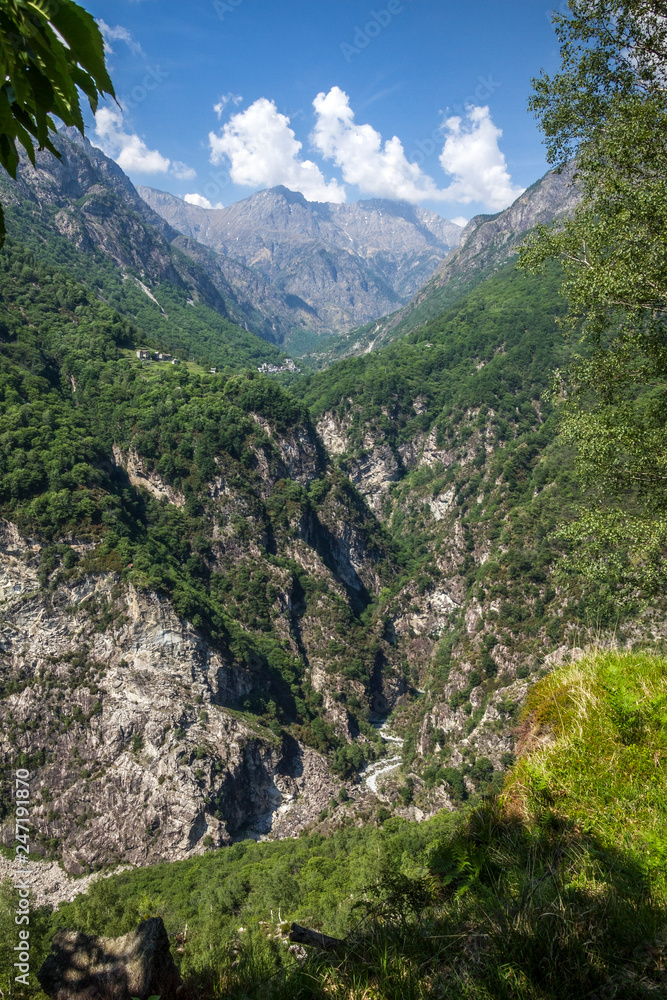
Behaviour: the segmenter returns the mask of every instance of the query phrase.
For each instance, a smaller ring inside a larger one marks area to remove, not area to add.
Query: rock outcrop
[[[171,955],[168,936],[161,917],[154,917],[141,922],[135,930],[119,938],[94,937],[81,933],[62,931],[55,935],[51,952],[37,974],[42,989],[53,1000],[127,1000],[157,996],[162,1000],[176,1000],[183,985],[180,975]]]
[[[258,664],[239,664],[211,646],[203,634],[177,616],[167,598],[122,584],[115,573],[90,574],[46,592],[38,590],[36,568],[40,546],[22,539],[11,525],[5,523],[0,568],[0,591],[5,594],[1,639],[4,697],[1,706],[0,758],[8,762],[23,752],[34,772],[33,811],[38,850],[58,852],[70,872],[113,861],[138,863],[186,857],[243,836],[290,835],[313,819],[339,786],[318,754],[292,739],[280,740],[266,727],[229,709],[248,690],[266,684]],[[7,818],[2,839],[12,840]]]

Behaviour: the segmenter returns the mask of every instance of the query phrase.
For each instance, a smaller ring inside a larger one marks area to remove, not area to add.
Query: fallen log
[[[343,940],[323,934],[323,933],[292,923],[291,930],[289,936],[290,941],[313,946],[323,950],[333,950],[343,944]]]

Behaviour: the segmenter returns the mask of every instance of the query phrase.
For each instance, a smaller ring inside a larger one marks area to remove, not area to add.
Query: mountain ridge
[[[462,231],[459,245],[450,252],[437,267],[434,273],[405,305],[386,316],[338,338],[319,353],[313,352],[309,360],[317,369],[344,358],[365,353],[391,343],[453,307],[479,284],[516,257],[520,244],[531,229],[540,224],[547,224],[571,213],[579,202],[580,196],[576,186],[576,170],[572,163],[560,171],[552,170],[527,188],[507,209],[493,215],[480,215],[473,217]]]
[[[46,227],[66,238],[83,260],[86,254],[98,253],[118,266],[128,269],[159,297],[158,286],[166,283],[188,292],[188,297],[204,302],[226,319],[269,343],[276,344],[291,332],[305,326],[308,310],[287,302],[281,291],[271,287],[257,273],[194,242],[185,240],[139,196],[135,187],[117,164],[73,129],[64,129],[55,140],[61,154],[59,161],[47,153],[37,153],[36,168],[23,156],[16,183],[7,178],[0,179],[0,187],[11,214],[12,206],[31,207]],[[29,221],[24,214],[21,224],[24,228]]]
[[[222,209],[209,209],[189,204],[172,195],[141,186],[138,190],[150,206],[186,237],[194,239],[256,271],[272,285],[308,304],[313,311],[312,330],[321,334],[339,332],[393,310],[417,290],[458,241],[461,227],[433,213],[408,204],[379,199],[341,205],[308,201],[299,193],[280,186],[262,191]]]

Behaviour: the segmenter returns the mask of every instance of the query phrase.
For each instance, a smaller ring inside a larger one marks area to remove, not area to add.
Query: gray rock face
[[[35,208],[55,210],[54,226],[81,251],[100,250],[121,267],[135,270],[153,283],[169,281],[178,286],[188,286],[197,296],[226,316],[226,309],[219,292],[201,275],[199,279],[188,268],[186,259],[177,260],[169,244],[176,234],[138,195],[130,180],[114,162],[71,129],[56,137],[55,143],[61,154],[60,161],[47,152],[37,153],[35,168],[25,157],[21,161],[16,182],[3,184],[3,196],[9,204],[21,202]]]
[[[159,996],[163,1000],[175,1000],[183,983],[172,958],[166,929],[160,916],[140,922],[136,930],[118,938],[94,937],[81,933],[62,931],[55,935],[51,952],[37,974],[42,989],[53,1000],[129,1000],[133,997]]]
[[[255,716],[239,710],[246,698],[267,696],[273,682],[266,661],[256,652],[239,655],[222,639],[215,641],[178,615],[168,599],[148,589],[140,574],[132,583],[116,572],[83,568],[95,545],[68,538],[81,567],[40,588],[41,545],[0,519],[0,764],[0,808],[9,801],[8,768],[18,753],[27,755],[34,778],[35,850],[60,857],[70,873],[103,864],[141,864],[187,857],[247,836],[293,836],[314,820],[341,786],[322,756],[295,737],[279,738]],[[265,419],[254,416],[262,431],[243,479],[231,458],[219,455],[203,503],[211,525],[210,567],[233,579],[239,567],[261,561],[271,585],[270,626],[286,651],[302,660],[311,688],[321,692],[325,715],[345,740],[350,737],[347,711],[332,695],[346,684],[339,674],[358,655],[346,608],[382,588],[384,569],[372,518],[331,472],[313,427],[307,424],[279,434]],[[185,499],[135,449],[113,447],[108,463],[132,485],[177,508]],[[317,479],[327,492],[316,505],[296,503],[273,523],[267,512],[274,495],[282,496],[287,480],[307,488]],[[254,630],[240,587],[228,598],[227,611]],[[287,560],[300,566],[315,586],[310,600]],[[0,812],[0,840],[11,842],[10,813]],[[338,636],[336,661],[330,650],[332,637]],[[265,559],[268,545],[282,561]],[[244,518],[248,531],[238,531],[238,517]]]
[[[581,197],[574,179],[574,168],[570,166],[559,173],[551,171],[521,194],[510,207],[494,216],[475,216],[463,230],[458,246],[451,251],[403,308],[379,320],[373,331],[358,338],[352,335],[349,343],[338,357],[367,352],[372,347],[379,347],[406,334],[434,316],[440,314],[484,277],[516,258],[519,246],[530,230],[537,226],[572,214]]]
[[[183,234],[258,272],[268,283],[284,292],[294,306],[309,309],[308,327],[319,333],[341,332],[366,323],[397,308],[418,290],[453,247],[457,246],[462,229],[437,214],[402,203],[377,199],[342,205],[308,202],[304,197],[281,186],[261,192],[223,209],[206,209],[186,203],[169,194],[141,186],[139,193],[168,223]]]
[[[315,817],[338,787],[318,753],[292,739],[282,742],[267,729],[225,707],[263,681],[259,668],[225,660],[194,627],[179,619],[166,598],[122,585],[113,573],[90,575],[48,593],[37,589],[35,568],[40,548],[21,538],[12,525],[4,524],[0,545],[0,592],[4,594],[1,639],[3,679],[15,678],[17,689],[0,704],[0,760],[11,761],[20,749],[35,761],[33,795],[37,850],[57,850],[69,872],[80,872],[90,865],[121,861],[139,864],[200,854],[206,847],[230,843],[240,835],[290,835]],[[9,815],[0,829],[4,843],[12,840]],[[109,624],[100,629],[99,612],[109,615]]]
[[[490,266],[499,266],[516,254],[518,245],[529,231],[540,224],[547,224],[556,218],[571,214],[580,200],[580,194],[573,180],[574,169],[571,165],[560,173],[551,171],[521,194],[509,208],[493,217],[477,216],[470,221],[462,233],[459,247],[440,266],[433,275],[432,287],[443,287],[454,277],[470,271],[483,270]]]

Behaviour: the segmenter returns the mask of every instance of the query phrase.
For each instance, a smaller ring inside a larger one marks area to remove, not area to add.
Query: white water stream
[[[390,758],[376,761],[366,767],[363,772],[363,779],[364,783],[373,793],[377,794],[378,789],[377,787],[378,779],[387,774],[399,768],[401,763],[401,756],[395,756]],[[396,744],[402,746],[404,741],[388,731],[389,723],[386,721],[377,727],[383,741]]]

